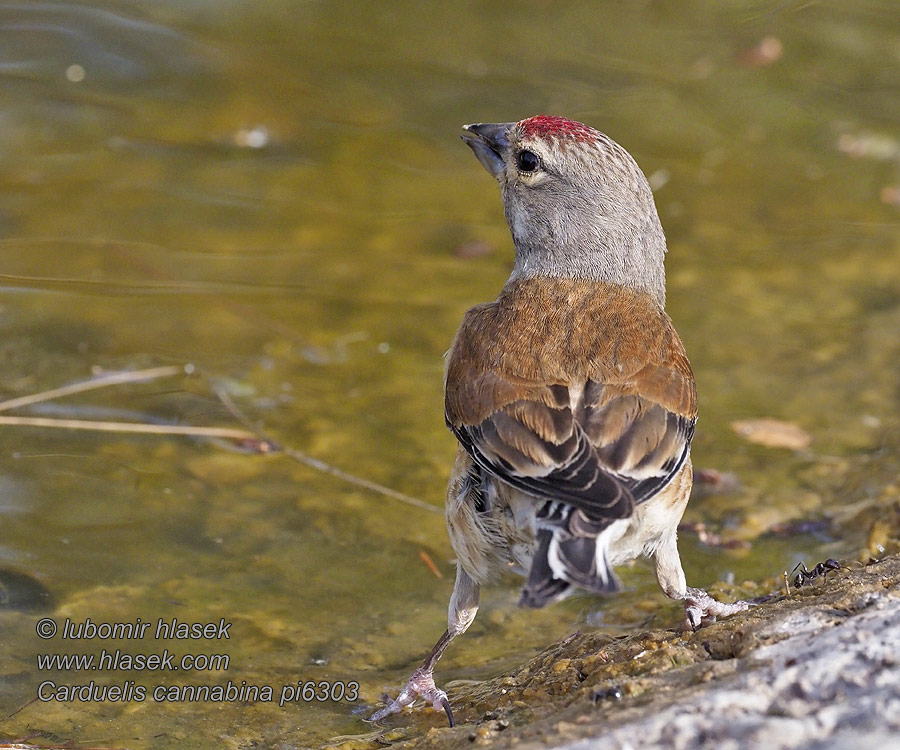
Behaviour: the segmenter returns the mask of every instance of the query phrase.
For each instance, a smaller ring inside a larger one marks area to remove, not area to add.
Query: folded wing
[[[692,375],[680,342],[666,316],[657,309],[653,319],[661,330],[651,332],[650,342],[663,342],[634,352],[621,345],[595,348],[606,356],[580,356],[538,336],[525,343],[531,351],[521,354],[521,339],[509,346],[502,332],[509,329],[495,310],[487,306],[473,310],[475,320],[464,322],[448,363],[446,406],[447,423],[477,465],[507,484],[536,497],[537,551],[522,603],[539,606],[564,594],[570,584],[599,591],[611,591],[618,585],[605,559],[604,532],[614,520],[630,517],[635,506],[654,496],[676,475],[687,459],[696,416],[696,400]]]

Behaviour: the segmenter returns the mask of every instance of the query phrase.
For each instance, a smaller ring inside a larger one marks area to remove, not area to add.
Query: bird
[[[684,628],[696,629],[709,621],[747,609],[749,602],[720,603],[701,589],[688,587],[677,548],[677,529],[693,485],[690,450],[697,414],[696,382],[683,345],[665,309],[665,239],[650,185],[632,156],[613,139],[589,126],[563,117],[538,115],[517,122],[465,124],[461,137],[498,183],[515,250],[512,272],[496,300],[467,310],[445,361],[445,420],[459,442],[445,502],[447,529],[458,563],[446,630],[400,693],[369,718],[377,722],[423,698],[455,723],[447,694],[434,683],[434,666],[451,641],[469,628],[478,610],[480,587],[511,568],[525,578],[519,605],[539,609],[580,590],[607,595],[622,588],[613,568],[640,557],[652,558],[658,583],[666,597],[684,602]]]

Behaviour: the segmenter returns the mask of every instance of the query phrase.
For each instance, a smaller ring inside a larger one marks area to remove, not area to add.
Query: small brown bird
[[[709,619],[747,609],[747,603],[721,604],[700,589],[687,587],[676,543],[677,527],[689,497],[692,481],[690,445],[697,413],[695,381],[683,345],[664,310],[666,242],[648,182],[631,156],[610,138],[588,126],[559,117],[537,116],[515,123],[466,125],[463,139],[499,184],[515,247],[514,270],[496,301],[469,309],[448,354],[445,381],[445,417],[459,444],[446,499],[447,530],[458,560],[455,586],[449,605],[448,628],[398,697],[371,717],[375,722],[423,697],[453,720],[447,695],[434,684],[433,668],[450,641],[469,627],[477,612],[480,586],[511,566],[526,578],[520,605],[539,608],[578,589],[607,594],[620,588],[613,568],[641,556],[654,558],[657,581],[665,595],[685,602],[685,621],[692,629]]]

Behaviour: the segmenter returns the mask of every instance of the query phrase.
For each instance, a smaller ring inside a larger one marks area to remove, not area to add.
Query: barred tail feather
[[[598,593],[612,593],[620,590],[621,584],[609,564],[606,553],[609,537],[606,529],[594,536],[572,536],[562,529],[551,529],[546,528],[538,530],[538,546],[535,552],[530,573],[522,594],[520,605],[537,608],[562,598],[571,592],[572,585]]]
[[[550,566],[548,558],[549,550],[555,531],[550,529],[542,529],[538,531],[538,546],[535,552],[529,576],[523,590],[519,604],[524,607],[535,608],[540,608],[551,602],[564,598],[570,592],[571,586],[568,581],[556,577]]]

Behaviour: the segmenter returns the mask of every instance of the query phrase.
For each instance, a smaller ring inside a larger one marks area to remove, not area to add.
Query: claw
[[[748,609],[752,604],[745,601],[739,601],[729,604],[719,602],[703,590],[694,588],[688,588],[685,597],[685,629],[698,630],[704,623],[715,622],[717,616],[729,616]]]
[[[451,728],[455,726],[455,722],[453,716],[448,698],[444,695],[440,700],[440,704],[446,714]]]
[[[436,687],[430,670],[420,668],[414,672],[406,686],[400,693],[396,699],[389,700],[387,704],[369,717],[368,721],[377,722],[392,714],[400,711],[404,708],[413,704],[420,697],[430,702],[435,710],[443,710],[447,716],[451,727],[455,726],[454,720],[447,695],[444,691]]]
[[[685,608],[685,615],[686,625],[693,631],[698,630],[702,624],[702,610],[698,607],[686,605]]]

